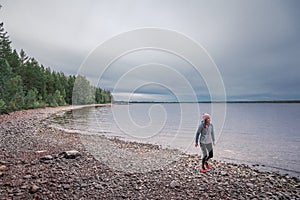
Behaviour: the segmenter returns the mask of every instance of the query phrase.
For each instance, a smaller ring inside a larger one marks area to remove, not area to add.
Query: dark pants
[[[202,151],[203,156],[202,161],[202,166],[204,169],[204,164],[211,158],[213,157],[213,152],[212,143],[206,144],[201,144],[200,142],[200,147]]]

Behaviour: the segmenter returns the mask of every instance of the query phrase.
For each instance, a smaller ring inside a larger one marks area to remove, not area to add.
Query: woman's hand
[[[198,143],[195,143],[195,147],[198,147]]]
[[[215,140],[213,143],[214,147],[216,144]]]

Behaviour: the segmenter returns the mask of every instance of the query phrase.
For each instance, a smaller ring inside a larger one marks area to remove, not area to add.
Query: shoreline
[[[20,110],[16,111],[6,114],[0,114],[0,122],[14,119],[24,116],[34,114],[38,112],[49,112],[47,111],[54,112],[58,112],[72,110],[80,109],[86,107],[96,107],[107,106],[111,106],[112,104],[113,103],[109,103],[105,104],[96,104],[78,105],[70,105],[54,107],[34,108],[36,109]]]
[[[66,106],[54,108],[45,108],[14,112],[7,116],[0,116],[0,146],[1,150],[0,157],[0,199],[6,199],[15,198],[26,199],[38,198],[42,199],[55,198],[86,198],[93,199],[106,198],[110,199],[129,198],[137,199],[142,198],[151,199],[155,198],[164,199],[196,199],[201,198],[220,199],[247,198],[296,199],[300,198],[300,180],[294,177],[280,175],[276,173],[260,171],[244,165],[233,164],[212,160],[212,170],[205,174],[200,172],[199,157],[194,155],[176,154],[177,158],[156,169],[132,172],[118,168],[96,158],[83,142],[78,133],[67,133],[49,126],[46,119],[55,113],[89,106],[89,107],[98,105],[75,106]],[[117,139],[100,138],[99,142],[110,143],[123,151],[134,152],[137,157],[152,159],[151,164],[157,157],[149,157],[149,155],[156,155],[160,153],[164,156],[173,155],[174,150],[164,151],[155,145],[124,141]],[[111,156],[108,162],[117,164],[127,164],[122,159]],[[77,154],[70,157],[66,154],[71,150],[76,150]],[[110,155],[116,150],[109,147],[105,150]]]

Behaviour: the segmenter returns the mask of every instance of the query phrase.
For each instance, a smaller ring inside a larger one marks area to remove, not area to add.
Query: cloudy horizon
[[[35,58],[39,63],[56,71],[61,71],[69,75],[81,74],[81,69],[95,50],[105,42],[118,35],[134,30],[153,27],[163,30],[170,30],[181,34],[200,44],[214,62],[221,76],[226,93],[226,99],[232,101],[255,100],[300,100],[300,37],[300,15],[298,11],[300,7],[300,2],[295,0],[287,1],[272,0],[260,1],[239,1],[235,0],[223,1],[185,1],[181,0],[173,1],[133,1],[129,0],[121,1],[97,1],[93,0],[85,1],[42,1],[33,0],[23,1],[19,0],[5,1],[0,1],[2,7],[0,11],[1,20],[12,41],[12,46],[19,52],[22,48],[31,57]],[[212,99],[209,82],[214,82],[215,76],[204,77],[194,69],[193,65],[170,51],[160,51],[154,48],[131,52],[119,58],[102,76],[100,87],[111,90],[117,100],[125,100],[129,98],[134,101],[175,101],[179,99],[183,101],[199,100],[204,101]],[[94,72],[100,66],[96,67],[89,71],[91,81],[99,79]],[[150,35],[148,39],[157,42],[155,37]],[[183,45],[182,49],[187,50],[191,47]],[[193,55],[198,52],[189,52]],[[105,56],[101,54],[97,58]]]

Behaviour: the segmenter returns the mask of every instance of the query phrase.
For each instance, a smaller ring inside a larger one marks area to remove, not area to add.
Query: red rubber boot
[[[205,162],[205,166],[208,170],[209,169],[211,168],[210,164],[209,166],[207,162]]]

